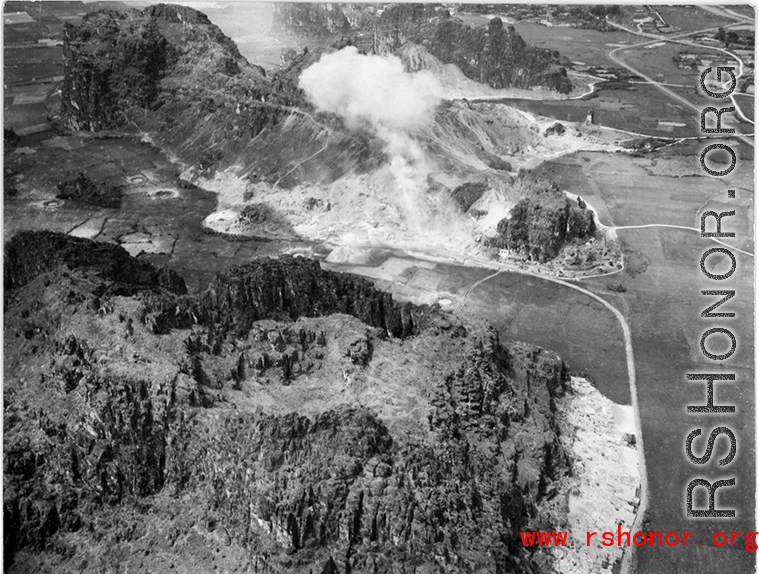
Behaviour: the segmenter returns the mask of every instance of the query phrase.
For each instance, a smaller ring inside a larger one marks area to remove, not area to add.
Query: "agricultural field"
[[[755,121],[755,114],[754,95],[744,95],[740,94],[735,97],[740,107],[743,112],[751,121]]]
[[[636,68],[644,70],[647,75],[656,80],[667,84],[682,85],[695,88],[698,81],[698,71],[694,69],[683,69],[678,67],[675,59],[682,52],[698,56],[695,60],[698,66],[710,65],[714,60],[729,59],[725,56],[705,48],[690,48],[684,45],[673,43],[658,42],[652,39],[651,43],[644,46],[616,52],[618,56],[625,61],[629,60]]]
[[[698,290],[713,287],[700,273],[697,261],[707,245],[695,232],[668,229],[622,231],[627,249],[645,253],[649,269],[629,282],[625,300],[629,308],[636,359],[638,393],[649,482],[649,509],[650,529],[658,531],[691,530],[703,540],[721,527],[718,521],[696,524],[683,518],[683,502],[686,486],[695,474],[683,453],[679,458],[675,453],[683,452],[683,439],[696,426],[710,427],[727,421],[723,418],[699,419],[685,413],[685,404],[704,404],[704,384],[688,384],[684,374],[715,368],[705,363],[698,347],[699,338],[709,324],[698,316],[706,305]],[[729,422],[741,442],[739,457],[730,474],[737,477],[736,487],[722,494],[720,505],[740,508],[741,515],[730,526],[735,531],[750,530],[754,513],[755,455],[751,438],[755,436],[752,375],[754,345],[752,338],[752,314],[740,310],[750,309],[753,301],[753,259],[737,253],[742,278],[728,286],[736,289],[737,295],[733,308],[739,316],[729,324],[739,341],[737,352],[719,371],[726,368],[737,374],[737,383],[720,385],[718,389],[719,404],[740,404],[738,415]],[[653,566],[674,568],[674,564],[690,555],[681,548],[665,554],[657,550],[641,549],[639,567],[641,572],[652,571]],[[731,570],[737,572],[750,571],[752,560],[742,548],[736,548],[731,555]],[[711,547],[699,558],[707,563],[726,559]],[[723,472],[699,468],[699,475],[713,481]],[[705,499],[696,503],[705,506]]]
[[[755,8],[751,5],[748,4],[725,6],[722,8],[731,10],[731,11],[752,19],[756,19],[756,12]]]
[[[249,260],[254,256],[267,253],[267,249],[283,248],[279,243],[253,239],[233,241],[205,230],[200,222],[216,208],[216,194],[195,187],[182,185],[178,178],[180,169],[155,148],[136,139],[105,139],[83,136],[58,137],[46,132],[21,139],[22,145],[6,157],[6,167],[20,174],[11,180],[22,192],[19,197],[5,197],[4,241],[20,230],[46,229],[120,244],[128,250],[158,265],[169,264],[183,275],[189,288],[203,289],[215,274],[231,265]],[[57,183],[74,178],[80,172],[89,178],[123,187],[123,196],[120,208],[100,208],[81,202],[57,199]]]
[[[464,309],[468,313],[489,317],[503,339],[523,340],[559,353],[573,372],[588,376],[605,396],[620,404],[630,404],[630,391],[625,359],[622,331],[615,317],[598,302],[583,294],[544,280],[513,273],[502,273],[478,286],[468,299]],[[448,275],[463,275],[471,282],[467,268],[456,269],[451,266],[443,266]],[[619,295],[605,288],[604,297],[614,302]],[[608,284],[615,283],[613,276]]]
[[[570,100],[541,100],[511,98],[498,101],[536,115],[554,118],[560,121],[583,122],[592,109],[594,124],[651,136],[674,137],[690,137],[699,135],[698,117],[691,109],[674,101],[655,87],[647,84],[630,84],[626,89],[613,89],[601,88],[592,97]]]
[[[57,76],[62,78],[63,68],[62,46],[35,45],[8,48],[4,49],[5,59],[4,66],[5,82],[10,85],[37,82]]]
[[[21,133],[32,130],[43,129],[47,126],[47,108],[46,101],[50,92],[55,89],[55,84],[63,78],[62,48],[58,46],[48,46],[31,44],[5,49],[4,74],[5,83],[4,96],[4,126]]]
[[[656,6],[656,10],[669,25],[681,30],[690,31],[715,28],[736,23],[734,19],[708,12],[696,6],[687,6],[679,5],[677,6]]]
[[[743,190],[745,197],[752,191],[753,172],[746,167],[720,179],[704,177],[698,161],[699,151],[703,144],[694,143],[677,151],[666,149],[639,157],[631,157],[626,155],[583,152],[549,161],[539,168],[538,173],[556,181],[562,189],[580,195],[599,210],[602,224],[609,226],[630,226],[656,223],[696,227],[697,213],[705,203],[723,199],[727,188],[741,190],[736,194],[739,199]],[[740,162],[749,163],[752,150],[733,144]],[[744,232],[743,237],[751,237],[750,233]],[[662,185],[662,178],[666,178],[667,184]]]
[[[685,382],[685,373],[703,371],[705,367],[698,345],[700,334],[711,324],[699,316],[706,302],[698,291],[714,287],[700,272],[698,260],[705,249],[715,245],[694,231],[666,228],[617,229],[628,262],[625,272],[616,276],[626,289],[622,296],[633,336],[639,400],[651,498],[649,502],[650,529],[658,531],[693,530],[703,538],[719,528],[718,524],[698,525],[684,522],[680,490],[672,487],[673,481],[684,489],[693,472],[686,460],[672,455],[682,451],[683,439],[699,420],[685,414],[685,404],[703,401],[703,388]],[[729,204],[741,212],[729,222],[740,248],[753,252],[753,218],[749,206],[753,198],[753,150],[741,149],[737,172],[719,180],[698,174],[698,145],[690,144],[674,152],[670,149],[638,158],[619,155],[585,154],[547,163],[541,171],[598,208],[604,224],[618,226],[661,224],[695,227],[697,214],[705,206],[724,207],[725,189],[736,188],[738,202]],[[737,294],[731,309],[739,312],[729,325],[739,341],[736,353],[722,367],[738,374],[738,383],[719,387],[720,403],[744,405],[731,428],[745,438],[754,437],[752,393],[753,339],[753,315],[739,310],[752,308],[754,258],[735,252],[740,272],[739,279],[727,281]],[[737,486],[721,504],[740,507],[748,529],[753,515],[754,454],[752,447],[742,451],[744,465],[737,465]],[[665,560],[668,567],[685,558],[682,549],[665,553],[644,549],[639,554],[639,572],[651,571]],[[730,558],[733,571],[748,571],[750,559],[745,551],[736,550]],[[600,295],[605,291],[605,279],[582,281]],[[718,555],[705,549],[702,559],[707,563],[719,561]],[[726,268],[727,260],[714,257],[713,264]],[[731,527],[740,531],[740,518]]]
[[[570,61],[579,61],[591,66],[608,66],[613,63],[607,57],[608,52],[619,45],[628,44],[633,44],[639,41],[638,37],[623,31],[615,31],[603,32],[592,29],[586,29],[563,27],[548,27],[540,24],[529,22],[515,22],[514,27],[526,42],[547,49],[556,50]]]

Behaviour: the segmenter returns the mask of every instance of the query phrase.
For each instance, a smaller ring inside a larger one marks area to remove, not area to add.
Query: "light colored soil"
[[[616,404],[605,397],[586,380],[572,377],[571,384],[572,393],[557,403],[563,445],[574,459],[573,466],[574,481],[573,492],[569,497],[568,532],[567,545],[573,543],[574,547],[557,548],[553,551],[557,559],[557,572],[561,574],[591,574],[611,571],[613,564],[622,559],[623,549],[615,545],[606,547],[602,546],[601,536],[604,531],[616,531],[618,524],[624,532],[631,530],[639,500],[637,491],[640,479],[637,463],[638,457],[635,447],[626,445],[625,435],[635,435],[633,407]],[[587,546],[587,532],[598,532]]]

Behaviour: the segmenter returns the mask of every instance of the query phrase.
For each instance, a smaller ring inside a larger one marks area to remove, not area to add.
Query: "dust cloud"
[[[395,181],[396,189],[403,199],[408,218],[417,222],[426,219],[420,201],[427,186],[427,178],[431,171],[424,151],[412,135],[432,123],[435,109],[441,98],[442,86],[430,72],[407,73],[400,59],[392,55],[384,57],[360,54],[355,47],[350,46],[339,51],[324,55],[319,61],[303,71],[300,77],[300,86],[318,110],[335,113],[345,120],[348,129],[368,129],[383,141],[385,153],[389,156],[389,168]]]
[[[348,127],[353,129],[368,125],[378,130],[407,133],[427,125],[432,119],[442,89],[436,78],[427,72],[406,73],[400,59],[394,56],[384,57],[360,54],[355,47],[349,46],[339,51],[324,55],[319,61],[303,71],[300,77],[300,86],[314,105],[321,110],[336,113],[346,120]]]

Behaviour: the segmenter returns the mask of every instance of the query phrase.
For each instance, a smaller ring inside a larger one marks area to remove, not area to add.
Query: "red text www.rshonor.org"
[[[663,547],[686,546],[703,546],[704,543],[688,539],[694,532],[637,532],[633,534],[621,530],[621,526],[617,526],[616,532],[587,532],[585,540],[578,545],[583,546],[599,545],[606,546],[656,546]],[[520,532],[523,546],[567,546],[574,547],[575,543],[568,539],[568,532],[555,531],[534,531],[532,532]],[[717,531],[706,545],[720,546],[743,546],[748,551],[758,551],[757,539],[759,532],[731,532],[725,533]]]

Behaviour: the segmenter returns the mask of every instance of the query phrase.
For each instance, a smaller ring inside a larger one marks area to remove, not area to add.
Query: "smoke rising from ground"
[[[321,111],[332,112],[344,119],[349,129],[369,129],[384,142],[384,150],[389,158],[389,168],[404,204],[407,220],[418,225],[428,218],[423,207],[424,194],[430,169],[423,148],[413,139],[412,134],[432,122],[442,89],[436,78],[427,72],[407,73],[401,60],[394,56],[383,57],[361,54],[352,46],[324,56],[315,64],[303,71],[300,77],[300,85],[311,102]]]
[[[303,71],[300,77],[300,86],[306,93],[311,102],[320,110],[336,113],[346,120],[348,127],[352,129],[368,125],[378,130],[383,129],[394,131],[409,132],[424,126],[431,120],[442,89],[438,81],[431,74],[423,72],[414,74],[406,73],[400,59],[394,56],[384,57],[359,54],[355,47],[350,46],[339,51],[325,55],[315,64]]]

